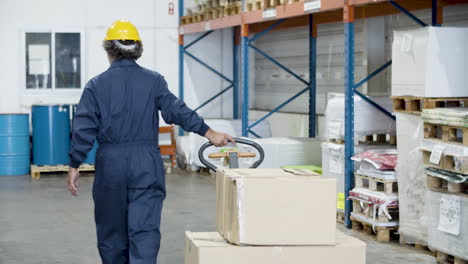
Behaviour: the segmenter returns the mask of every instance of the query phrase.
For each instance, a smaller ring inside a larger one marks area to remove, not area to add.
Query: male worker
[[[120,20],[112,24],[108,30],[103,46],[107,53],[111,65],[108,70],[89,81],[84,90],[75,115],[70,155],[71,159],[68,182],[68,187],[72,195],[77,195],[79,183],[78,167],[83,162],[97,137],[99,147],[96,157],[96,175],[93,188],[93,197],[95,205],[95,218],[99,253],[104,264],[155,264],[160,245],[160,221],[163,202],[166,195],[165,186],[164,166],[158,148],[158,140],[159,110],[167,123],[180,125],[183,129],[207,137],[215,146],[223,146],[235,141],[228,135],[211,130],[199,116],[169,91],[164,77],[157,73],[139,66],[135,61],[141,56],[143,48],[137,29],[128,21]]]

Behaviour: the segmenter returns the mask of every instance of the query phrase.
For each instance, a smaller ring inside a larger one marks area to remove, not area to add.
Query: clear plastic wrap
[[[414,244],[427,245],[427,219],[425,213],[425,201],[427,189],[422,154],[419,149],[423,136],[423,121],[419,115],[400,113],[396,113],[397,123],[397,143],[398,163],[396,169],[398,179],[399,193],[399,200],[400,224],[399,231],[403,241],[409,244]]]
[[[395,123],[392,119],[376,109],[370,104],[356,95],[354,99],[355,109],[355,118],[354,122],[355,126],[355,138],[357,139],[363,136],[378,134],[388,134],[395,135],[396,128]],[[325,124],[324,139],[328,140],[333,139],[344,139],[344,129],[345,125],[344,116],[344,106],[345,98],[343,94],[329,94],[329,100],[325,112]],[[371,99],[390,112],[392,111],[393,107],[392,100],[388,97],[373,97]]]
[[[427,196],[426,212],[429,222],[428,231],[428,241],[429,247],[447,254],[464,260],[468,260],[468,197],[433,191],[429,190]]]

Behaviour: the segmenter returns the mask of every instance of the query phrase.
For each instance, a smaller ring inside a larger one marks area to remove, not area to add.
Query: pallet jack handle
[[[233,151],[231,152],[222,152],[211,154],[210,153],[209,158],[228,158],[229,162],[230,168],[238,168],[238,158],[248,158],[255,157],[257,154],[250,152],[241,152]],[[264,158],[264,150],[260,145],[253,141],[241,138],[234,138],[235,142],[239,144],[243,144],[251,146],[258,150],[260,157],[250,168],[256,168],[263,162]],[[198,155],[201,162],[211,170],[216,171],[217,167],[205,159],[203,155],[204,151],[209,147],[214,145],[210,142],[206,142],[208,143],[203,144],[200,149]]]

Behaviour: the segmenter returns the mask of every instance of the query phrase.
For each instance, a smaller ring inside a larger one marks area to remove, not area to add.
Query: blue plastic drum
[[[33,146],[33,164],[38,165],[68,165],[70,160],[68,154],[70,146],[70,107],[67,105],[37,106],[32,107]]]
[[[29,123],[29,114],[0,114],[0,175],[4,176],[11,175],[24,175],[29,174],[30,162],[30,146]]]
[[[96,154],[98,148],[98,144],[97,141],[95,141],[92,149],[88,152],[87,157],[87,159],[82,163],[85,164],[89,164],[93,165],[95,164]],[[72,117],[72,128],[73,130],[73,125],[74,117],[76,110],[77,105],[72,105],[72,112],[73,110]]]

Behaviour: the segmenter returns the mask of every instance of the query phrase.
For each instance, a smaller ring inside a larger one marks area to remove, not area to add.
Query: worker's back
[[[113,62],[110,68],[105,72],[99,75],[91,81],[90,88],[94,90],[99,113],[99,117],[100,125],[98,131],[98,139],[100,143],[118,143],[145,142],[157,144],[158,134],[158,129],[157,96],[161,89],[165,89],[166,84],[162,76],[156,73],[141,67],[133,60],[123,60]]]

